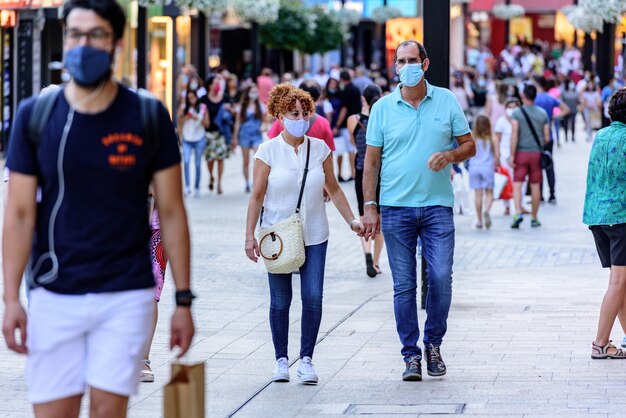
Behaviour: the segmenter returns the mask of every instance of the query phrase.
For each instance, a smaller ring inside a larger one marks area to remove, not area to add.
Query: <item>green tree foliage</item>
[[[301,46],[303,37],[308,36],[310,20],[307,14],[309,11],[304,8],[300,2],[292,1],[282,1],[280,7],[278,20],[272,23],[261,25],[260,28],[261,42],[269,48],[288,50],[296,50]]]
[[[322,54],[329,51],[334,50],[339,48],[343,42],[344,38],[342,27],[333,14],[328,13],[320,7],[314,7],[308,11],[315,17],[315,30],[303,36],[297,49],[308,54],[320,53]]]

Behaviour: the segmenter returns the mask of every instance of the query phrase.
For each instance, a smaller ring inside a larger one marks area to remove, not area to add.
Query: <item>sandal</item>
[[[366,264],[366,272],[369,277],[375,277],[377,274],[377,272],[374,268],[373,261],[371,253],[367,253],[365,254]]]
[[[613,345],[611,339],[606,345],[602,346],[595,344],[595,342],[592,342],[592,348],[591,359],[626,359],[626,352],[623,350]],[[609,353],[609,349],[615,349],[615,353]]]
[[[211,177],[208,187],[210,191],[213,191],[214,187],[214,179],[212,178]]]
[[[373,265],[373,266],[377,273],[377,274],[381,274],[383,273],[379,266],[376,264]]]

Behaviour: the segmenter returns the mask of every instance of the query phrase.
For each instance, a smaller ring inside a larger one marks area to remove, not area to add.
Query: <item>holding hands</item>
[[[366,207],[364,216],[362,217],[364,228],[364,233],[359,236],[363,236],[366,240],[373,239],[380,233],[380,221],[378,213],[375,207],[371,206]]]
[[[355,219],[350,222],[350,227],[352,231],[357,233],[357,235],[361,237],[364,236],[365,230],[365,228],[362,222],[358,220]]]

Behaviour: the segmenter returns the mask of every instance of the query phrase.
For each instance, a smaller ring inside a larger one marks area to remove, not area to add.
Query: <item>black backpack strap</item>
[[[35,100],[28,125],[28,132],[29,140],[36,149],[41,143],[43,134],[49,120],[50,115],[54,107],[57,98],[63,89],[58,86],[52,85],[45,88]]]
[[[159,113],[159,100],[151,93],[144,89],[138,89],[137,92],[139,100],[141,124],[141,128],[142,134],[147,142],[146,147],[148,159],[151,161],[156,154],[158,148],[159,138],[159,125],[158,121]]]

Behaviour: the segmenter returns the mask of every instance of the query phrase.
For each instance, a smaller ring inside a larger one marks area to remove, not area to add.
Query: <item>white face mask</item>
[[[249,98],[252,100],[256,100],[258,97],[258,93],[256,92],[250,92],[249,94]]]
[[[513,114],[515,110],[515,108],[507,108],[506,110],[506,114],[510,117],[512,117]]]
[[[309,127],[309,121],[304,119],[300,119],[292,120],[285,117],[283,119],[283,124],[286,130],[293,136],[297,138],[303,137],[307,131]]]

